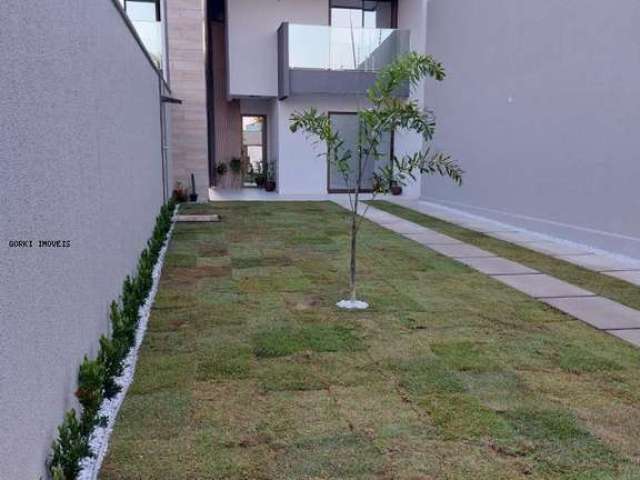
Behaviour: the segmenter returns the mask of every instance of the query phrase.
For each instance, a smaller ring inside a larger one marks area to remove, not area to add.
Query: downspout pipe
[[[165,104],[182,104],[182,100],[165,95],[163,91],[164,84],[163,81],[159,80],[159,94],[160,116],[161,149],[162,175],[162,181],[163,203],[167,202],[169,197],[168,174],[168,155],[167,153],[169,149],[166,128],[165,115],[166,113]]]

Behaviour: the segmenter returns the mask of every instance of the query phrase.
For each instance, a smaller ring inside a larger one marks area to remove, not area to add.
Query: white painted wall
[[[282,194],[294,195],[299,194],[318,195],[327,194],[327,160],[325,156],[317,156],[326,152],[326,147],[322,145],[314,145],[301,131],[293,135],[289,129],[289,119],[292,113],[314,106],[321,112],[356,112],[360,106],[364,106],[364,100],[351,96],[318,96],[291,97],[283,101],[277,101],[278,180],[278,191]],[[422,146],[422,142],[420,138],[414,135],[396,135],[395,149],[397,155],[407,152],[414,152]],[[407,186],[404,191],[403,196],[410,198],[417,198],[420,193],[420,181],[418,177],[418,181]]]
[[[411,50],[421,53],[426,53],[426,36],[427,10],[428,0],[399,0],[398,11],[398,29],[410,30],[410,38]],[[424,144],[423,140],[419,135],[397,132],[395,136],[394,145],[394,153],[399,157],[405,154],[412,154],[424,148]],[[403,197],[408,198],[416,198],[420,196],[421,192],[421,175],[416,173],[416,182],[412,182],[403,188]],[[410,100],[417,102],[420,107],[425,107],[424,84],[414,89],[411,93]]]
[[[274,177],[276,181],[276,185],[279,185],[278,176],[278,167],[279,145],[278,131],[279,125],[279,101],[276,99],[271,99],[270,104],[270,112],[267,120],[271,126],[268,139],[269,143],[268,147],[270,154],[270,161],[273,162],[272,166],[275,170],[274,173]]]
[[[74,397],[78,368],[84,354],[96,355],[99,335],[109,330],[108,304],[119,295],[124,277],[135,269],[138,256],[150,236],[162,201],[162,186],[159,79],[112,1],[61,0],[54,2],[32,2],[3,0],[0,9],[0,83],[3,92],[0,101],[0,234],[0,480],[34,480],[45,476],[45,461],[65,410],[78,405]],[[19,239],[71,240],[70,248],[9,248],[9,241]]]
[[[228,44],[229,72],[228,93],[230,97],[255,96],[276,97],[278,92],[277,30],[283,22],[319,25],[327,25],[329,12],[328,0],[227,0]]]
[[[636,130],[640,122],[640,2],[633,0],[602,1],[598,0],[556,0],[534,1],[492,0],[430,0],[428,48],[444,61],[449,77],[441,84],[428,85],[427,94],[434,105],[439,119],[438,143],[462,162],[467,174],[462,189],[436,178],[425,179],[423,191],[427,198],[516,225],[628,255],[640,257],[640,197],[638,193],[640,138]]]

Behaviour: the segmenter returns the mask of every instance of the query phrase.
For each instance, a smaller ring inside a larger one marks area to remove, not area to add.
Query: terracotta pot
[[[271,192],[275,191],[276,187],[276,185],[275,181],[266,181],[264,184],[265,191],[270,192]]]
[[[401,195],[403,190],[402,191],[402,187],[398,185],[392,185],[390,188],[392,195],[397,196]]]

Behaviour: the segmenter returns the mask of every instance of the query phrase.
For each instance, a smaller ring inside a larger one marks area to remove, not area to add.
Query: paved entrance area
[[[625,306],[589,291],[476,247],[370,206],[363,214],[368,220],[417,242],[426,247],[458,261],[532,297],[537,299],[598,329],[609,333],[640,347],[640,311]],[[530,248],[582,265],[591,265],[595,269],[625,279],[640,280],[640,265],[634,270],[635,265],[616,263],[620,261],[570,245],[543,240],[538,236],[509,229],[493,222],[465,218],[452,213],[443,214],[444,211],[419,201],[414,201],[403,205],[429,215],[515,243],[522,244]],[[341,200],[333,199],[339,204],[348,209],[348,204]]]

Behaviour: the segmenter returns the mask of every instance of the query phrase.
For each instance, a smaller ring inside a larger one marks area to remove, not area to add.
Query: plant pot
[[[392,185],[390,188],[392,195],[397,196],[401,195],[403,190],[401,186],[397,185]]]
[[[255,179],[255,183],[257,188],[263,188],[265,184],[266,180],[263,175],[256,175]]]
[[[265,181],[264,185],[265,191],[270,192],[271,192],[275,191],[276,187],[276,185],[275,181]]]
[[[172,195],[174,199],[177,203],[184,203],[187,199],[186,195],[183,191],[175,190],[174,190],[172,194]]]
[[[189,198],[191,202],[197,202],[198,196],[197,192],[196,194],[193,193],[189,195]]]

